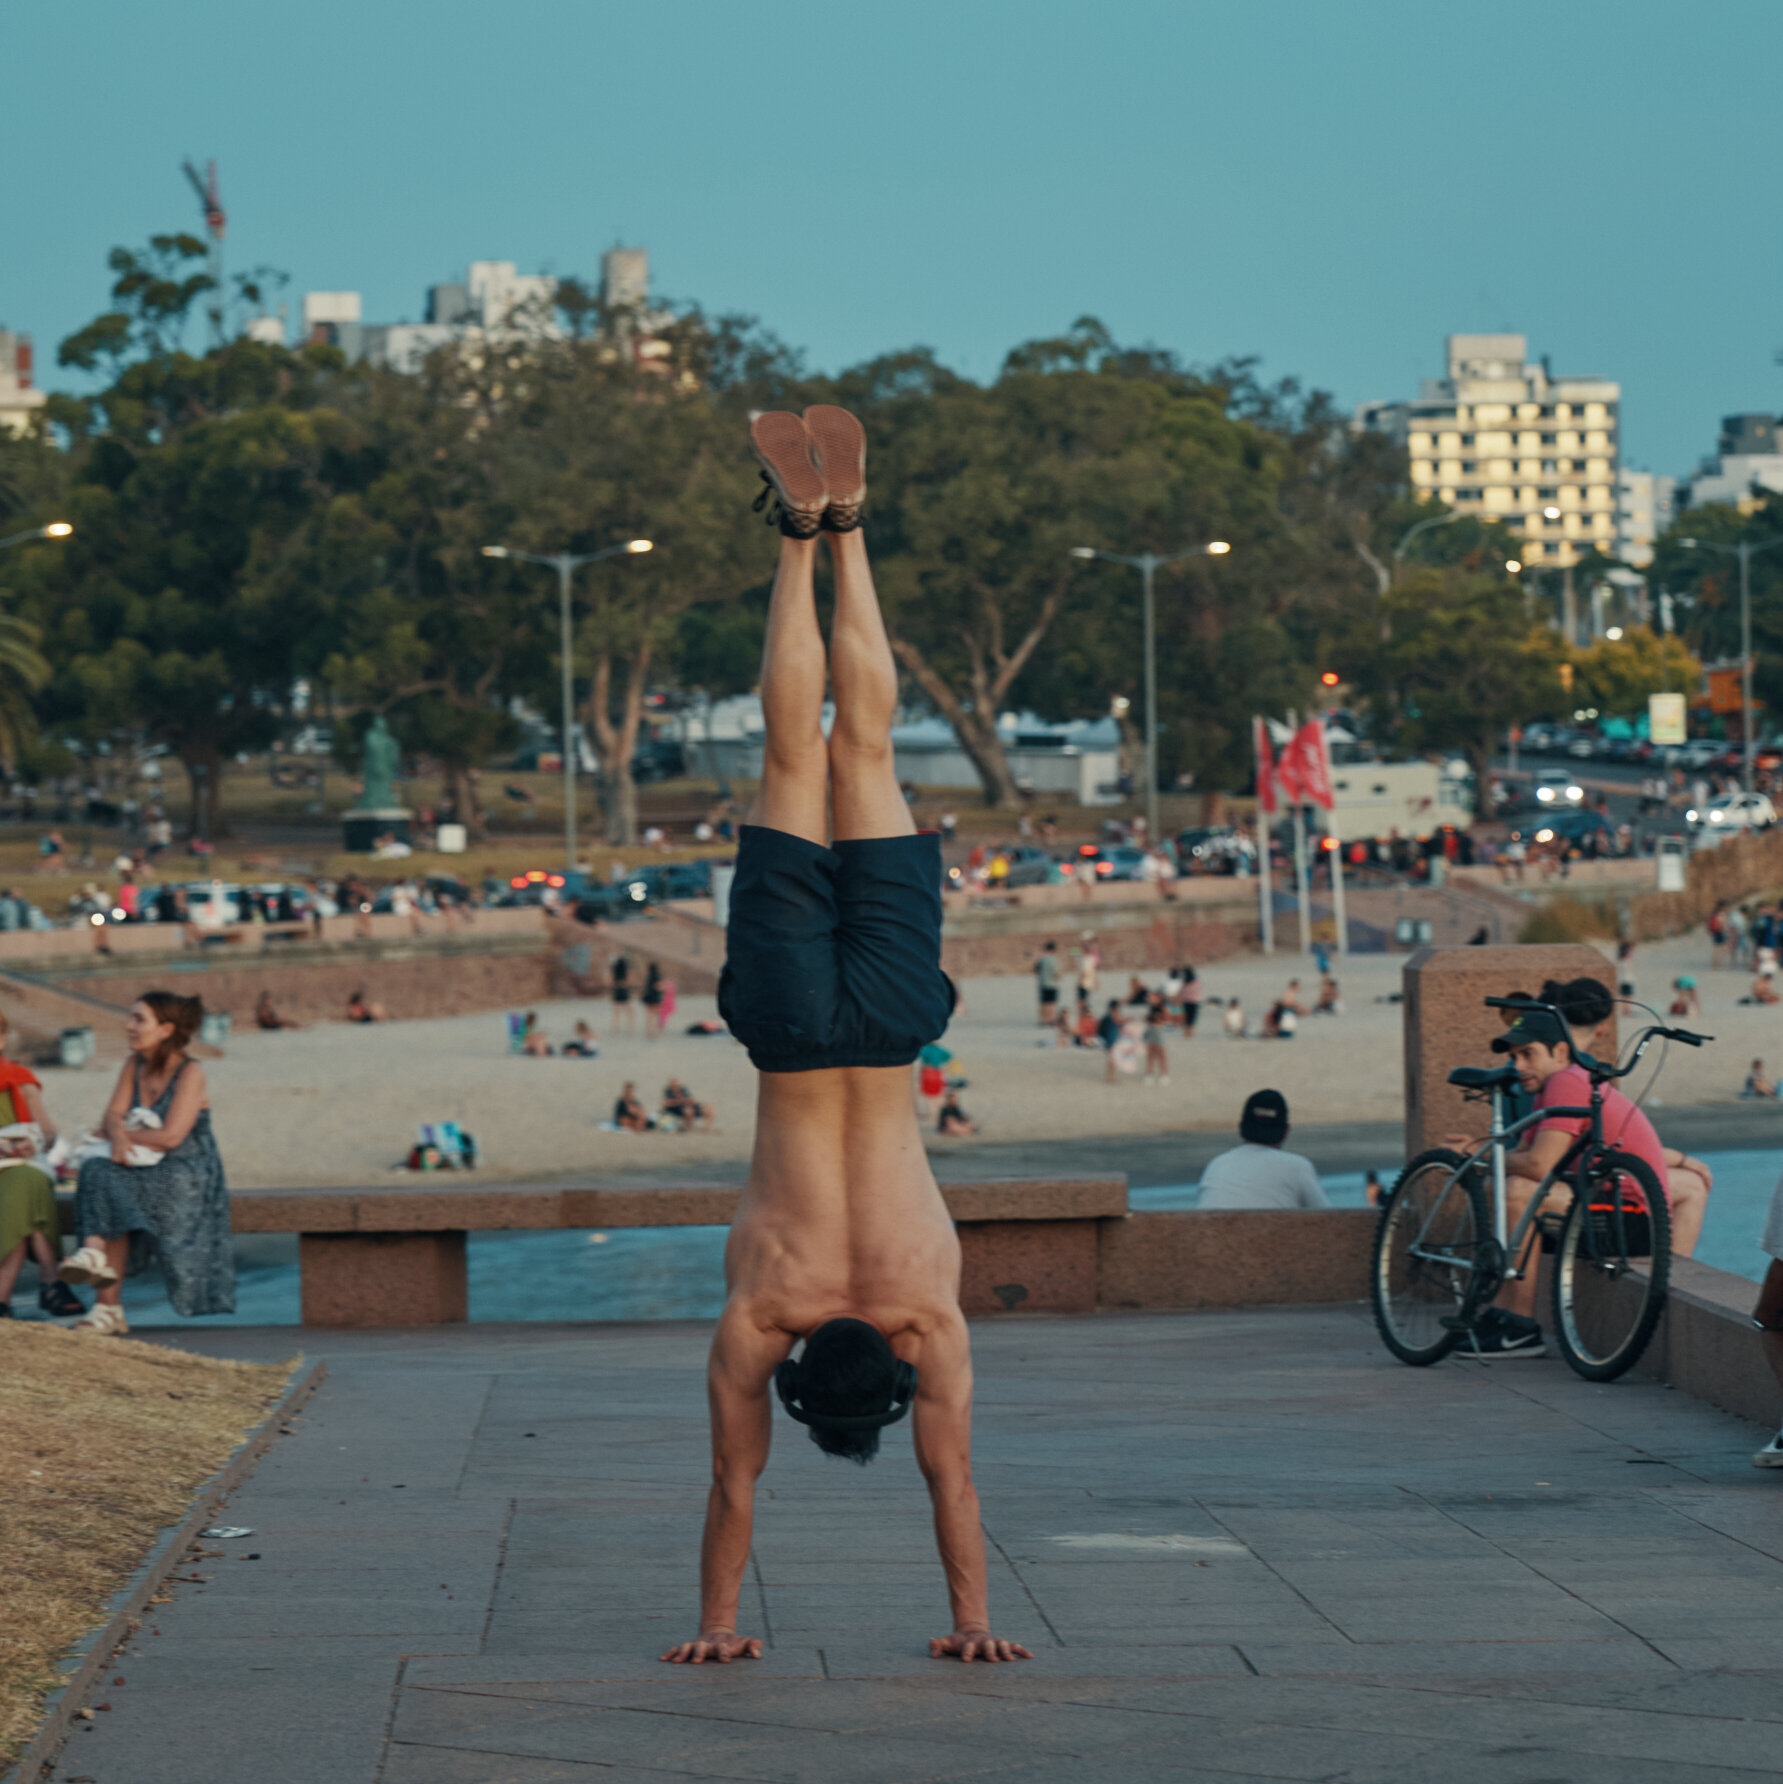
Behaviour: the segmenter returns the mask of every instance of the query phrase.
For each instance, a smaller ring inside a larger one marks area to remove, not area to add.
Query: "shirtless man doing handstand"
[[[954,1630],[930,1642],[931,1655],[998,1661],[1032,1656],[988,1629],[987,1579],[978,1501],[970,1471],[971,1360],[959,1299],[960,1246],[925,1157],[911,1096],[909,1065],[948,1025],[954,993],[940,966],[940,840],[916,833],[894,772],[890,728],[898,684],[859,526],[866,447],[860,424],[841,408],[762,414],[751,427],[751,447],[776,498],[782,545],[768,618],[761,688],[766,724],[762,785],[740,840],[719,1009],[761,1074],[753,1162],[726,1248],[727,1298],[708,1361],[714,1471],[702,1549],[701,1633],[661,1656],[673,1663],[760,1657],[762,1641],[737,1632],[738,1596],[752,1540],[755,1487],[770,1454],[772,1383],[787,1411],[826,1453],[864,1464],[877,1452],[880,1430],[912,1410],[916,1456],[928,1486]],[[827,742],[821,726],[827,667],[813,591],[818,532],[826,532],[836,577],[827,671],[836,713]]]

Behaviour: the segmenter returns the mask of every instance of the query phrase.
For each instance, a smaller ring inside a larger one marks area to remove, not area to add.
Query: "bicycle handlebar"
[[[1610,1079],[1625,1077],[1635,1069],[1651,1039],[1656,1036],[1696,1048],[1716,1038],[1682,1029],[1655,1024],[1645,1029],[1637,1038],[1627,1064],[1619,1067],[1604,1065],[1600,1062],[1590,1062],[1595,1068],[1590,1075]],[[1483,1000],[1487,1007],[1520,1011],[1541,1010],[1553,1016],[1563,1029],[1570,1032],[1570,1026],[1563,1012],[1555,1006],[1527,996],[1512,997],[1488,997]]]

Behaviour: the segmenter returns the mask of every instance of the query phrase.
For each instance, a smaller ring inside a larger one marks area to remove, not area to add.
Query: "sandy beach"
[[[215,1118],[232,1185],[243,1188],[372,1184],[387,1180],[424,1121],[456,1120],[478,1138],[486,1182],[686,1170],[692,1178],[735,1179],[751,1151],[755,1076],[741,1048],[727,1037],[694,1037],[679,1031],[713,1012],[711,998],[685,999],[672,1034],[657,1042],[612,1032],[605,1002],[542,1004],[539,1015],[552,1039],[564,1038],[579,1015],[601,1034],[600,1059],[528,1059],[510,1054],[501,1013],[360,1027],[333,1024],[281,1034],[237,1033],[224,1059],[209,1063]],[[1227,1040],[1210,1005],[1194,1042],[1172,1042],[1170,1084],[1148,1087],[1134,1077],[1106,1085],[1100,1054],[1042,1045],[1028,976],[971,979],[947,1040],[969,1085],[962,1100],[989,1142],[1229,1130],[1247,1093],[1266,1084],[1284,1092],[1300,1124],[1397,1120],[1402,1111],[1400,987],[1403,957],[1362,956],[1344,966],[1342,1015],[1306,1018],[1292,1042]],[[1640,950],[1640,987],[1653,1001],[1679,972],[1695,972],[1704,991],[1703,1028],[1720,1039],[1698,1052],[1673,1048],[1652,1106],[1732,1102],[1753,1056],[1783,1067],[1783,1007],[1737,1007],[1750,979],[1708,969],[1707,942],[1699,935]],[[716,1133],[631,1135],[600,1130],[624,1081],[633,1080],[652,1110],[668,1077],[679,1074],[718,1114]],[[1309,999],[1317,984],[1310,960],[1284,955],[1218,962],[1203,973],[1209,998],[1241,997],[1254,1031],[1268,1002],[1296,975]],[[111,1086],[109,1071],[44,1073],[51,1115],[68,1131],[96,1122]],[[1104,996],[1125,991],[1122,974],[1104,982]],[[970,1140],[946,1148],[969,1154]]]

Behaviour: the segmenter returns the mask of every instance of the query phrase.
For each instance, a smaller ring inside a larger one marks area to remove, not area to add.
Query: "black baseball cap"
[[[1285,1098],[1278,1090],[1266,1089],[1252,1093],[1244,1105],[1239,1130],[1242,1139],[1251,1143],[1277,1144],[1286,1136],[1289,1124],[1289,1113]]]
[[[1570,1035],[1565,1025],[1555,1013],[1545,1008],[1529,1008],[1520,1011],[1506,1029],[1492,1040],[1490,1049],[1496,1053],[1508,1053],[1519,1047],[1538,1043],[1551,1048],[1561,1042],[1570,1042]]]

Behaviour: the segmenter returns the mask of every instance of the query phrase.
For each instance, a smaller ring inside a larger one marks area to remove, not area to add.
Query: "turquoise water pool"
[[[472,1234],[468,1246],[469,1318],[484,1321],[638,1321],[715,1318],[722,1305],[722,1252],[727,1228],[688,1228]],[[1697,1257],[1705,1263],[1756,1281],[1769,1263],[1757,1244],[1783,1159],[1776,1151],[1735,1151],[1705,1154],[1716,1180]],[[124,1305],[134,1326],[298,1324],[298,1273],[294,1263],[241,1271],[235,1314],[183,1322],[167,1303],[158,1277],[148,1276],[126,1283]],[[1135,1188],[1128,1199],[1135,1210],[1187,1209],[1196,1206],[1196,1185]],[[1363,1174],[1329,1175],[1322,1180],[1334,1206],[1363,1207]],[[27,1318],[35,1312],[34,1297],[19,1299],[18,1313]]]

